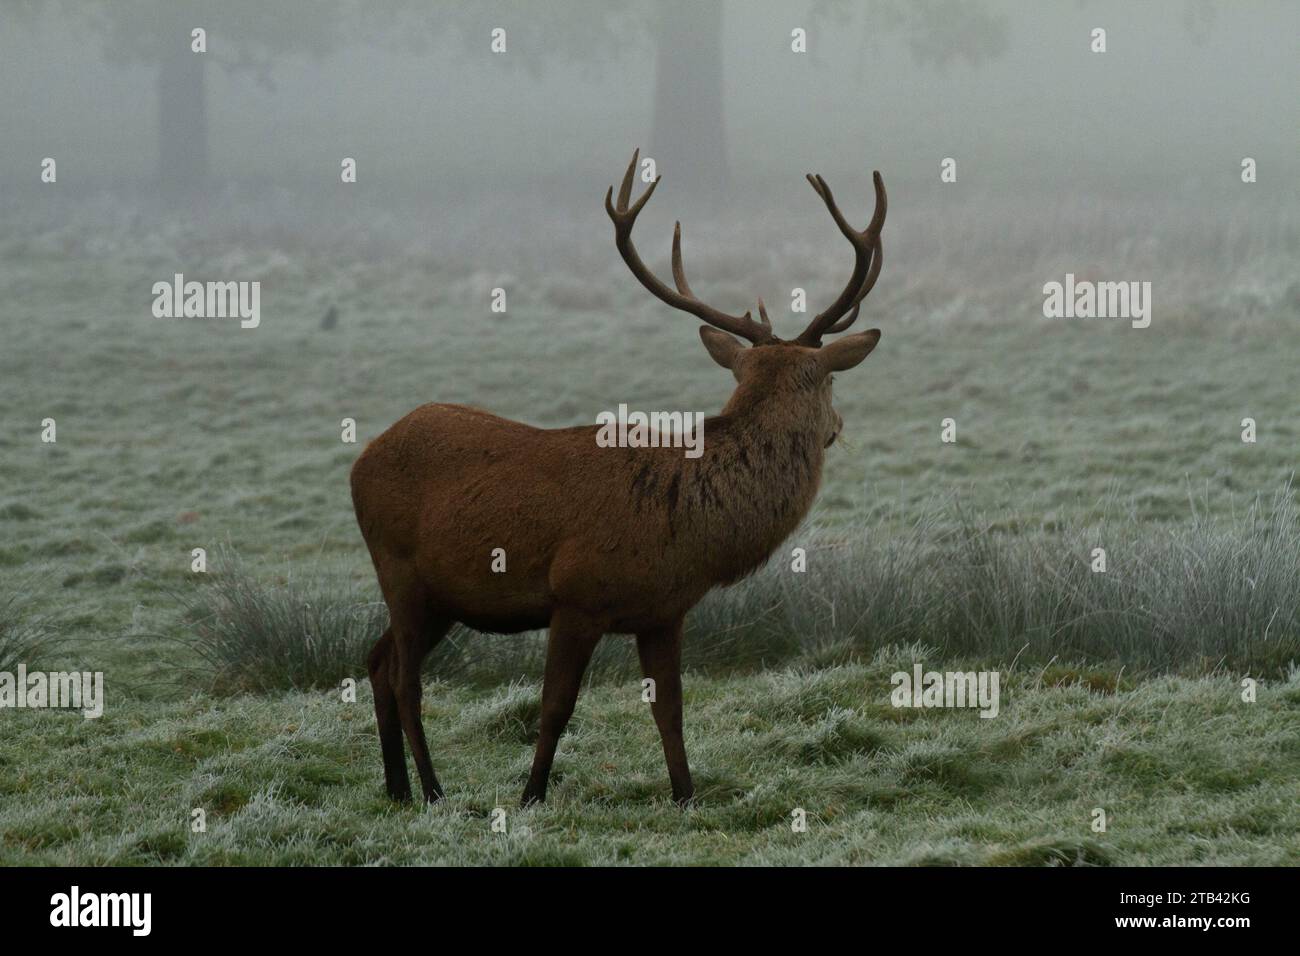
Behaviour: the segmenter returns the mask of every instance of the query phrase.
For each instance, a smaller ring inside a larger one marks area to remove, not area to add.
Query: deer
[[[612,185],[604,198],[617,250],[634,277],[657,299],[706,323],[698,329],[706,352],[737,381],[721,413],[704,419],[704,453],[692,460],[671,447],[597,447],[595,426],[540,429],[464,405],[429,403],[416,408],[365,446],[349,473],[355,514],[389,612],[389,624],[367,658],[388,797],[400,802],[412,799],[402,735],[411,752],[426,803],[443,798],[421,722],[421,662],[457,622],[476,632],[508,634],[548,629],[536,749],[520,805],[544,802],[557,746],[575,708],[582,679],[598,642],[607,634],[634,635],[667,767],[673,801],[684,806],[695,797],[683,736],[681,661],[685,615],[712,589],[733,584],[762,567],[807,515],[819,490],[825,453],[842,432],[843,420],[832,404],[832,373],[855,368],[875,349],[881,334],[877,328],[822,342],[851,328],[880,273],[887,198],[881,174],[874,171],[875,209],[865,230],[847,223],[822,176],[806,176],[855,254],[853,269],[840,295],[793,340],[778,339],[761,298],[758,316],[726,314],[695,297],[682,268],[680,221],[674,228],[671,262],[674,290],[647,268],[632,241],[633,224],[662,179],[656,177],[637,201],[629,204],[640,151],[635,151],[614,202]],[[505,572],[492,570],[490,555],[504,553]]]

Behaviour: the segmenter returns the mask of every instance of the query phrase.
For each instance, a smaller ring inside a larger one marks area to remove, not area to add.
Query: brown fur
[[[702,457],[686,458],[681,448],[599,448],[596,426],[541,430],[465,406],[430,404],[417,408],[368,445],[352,469],[354,508],[394,622],[370,658],[378,713],[386,753],[402,754],[393,713],[400,713],[404,686],[417,703],[409,722],[418,727],[418,666],[454,621],[482,631],[515,632],[572,622],[577,656],[583,665],[603,633],[633,633],[666,645],[664,656],[679,659],[681,620],[710,588],[739,580],[763,564],[806,515],[819,485],[825,448],[839,431],[825,360],[832,352],[782,343],[737,351],[733,367],[740,384],[720,415],[705,419]],[[386,759],[390,793],[404,798],[405,763]],[[674,790],[680,800],[691,795],[683,752]],[[506,552],[506,573],[491,572],[491,554],[498,547]],[[441,795],[430,766],[426,798]],[[545,793],[544,777],[527,795],[538,799]],[[380,705],[379,694],[390,688],[398,700]],[[412,748],[421,767],[422,735]]]
[[[681,448],[600,447],[597,426],[542,430],[464,406],[429,404],[412,411],[369,445],[352,467],[351,482],[355,511],[390,612],[390,626],[369,655],[369,665],[388,793],[408,800],[410,785],[401,736],[405,734],[428,802],[442,797],[420,719],[420,662],[456,621],[481,631],[513,632],[549,627],[539,739],[523,802],[544,800],[555,749],[576,702],[580,681],[597,643],[605,633],[635,633],[643,673],[654,682],[653,716],[660,731],[674,799],[684,803],[694,794],[682,735],[680,659],[684,615],[712,588],[736,581],[760,567],[806,516],[820,483],[824,452],[843,424],[831,404],[831,372],[855,367],[876,347],[879,330],[849,335],[821,348],[822,336],[847,330],[879,273],[886,198],[880,173],[874,175],[877,203],[870,225],[860,233],[846,223],[821,176],[808,178],[855,251],[855,267],[844,292],[791,343],[776,338],[760,299],[760,321],[716,311],[693,297],[681,264],[680,229],[675,230],[672,259],[675,292],[651,274],[635,250],[630,232],[657,181],[632,205],[630,197],[637,160],[634,153],[615,203],[612,186],[605,199],[618,250],[637,279],[658,298],[709,323],[699,331],[715,362],[733,371],[739,385],[720,414],[704,422],[702,456],[688,459]],[[492,571],[494,550],[505,550],[506,571]],[[729,331],[753,343],[747,349]]]

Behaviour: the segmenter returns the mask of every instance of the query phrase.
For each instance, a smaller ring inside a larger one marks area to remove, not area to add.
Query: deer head
[[[880,172],[873,172],[876,201],[873,215],[865,230],[854,230],[845,219],[821,175],[806,176],[825,204],[836,225],[854,249],[856,263],[842,293],[793,340],[781,340],[774,333],[762,299],[758,299],[759,322],[749,313],[730,315],[701,302],[689,287],[682,264],[680,222],[675,224],[672,248],[672,273],[676,289],[671,289],[647,268],[632,242],[631,234],[636,218],[661,180],[657,177],[638,200],[629,206],[639,154],[636,150],[626,172],[615,203],[612,185],[605,198],[606,210],[614,224],[616,247],[638,281],[656,297],[676,309],[690,313],[708,324],[699,328],[703,344],[717,364],[732,371],[739,385],[726,410],[762,403],[769,415],[783,413],[797,424],[817,429],[829,447],[842,429],[842,420],[831,404],[832,373],[853,368],[864,360],[879,342],[880,330],[872,329],[823,344],[822,337],[847,331],[858,318],[861,304],[878,279],[882,261],[881,231],[887,211],[887,197]]]

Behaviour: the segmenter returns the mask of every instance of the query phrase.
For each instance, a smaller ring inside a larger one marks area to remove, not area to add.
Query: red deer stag
[[[807,177],[856,255],[852,274],[840,295],[792,341],[777,338],[760,299],[760,320],[721,312],[696,299],[682,271],[679,223],[672,243],[673,290],[647,269],[631,240],[632,226],[660,180],[629,206],[638,154],[634,154],[614,204],[612,186],[605,199],[618,251],[637,280],[657,298],[708,323],[699,330],[706,350],[739,384],[720,414],[704,420],[704,455],[691,459],[678,448],[597,447],[597,426],[538,429],[465,406],[425,403],[369,443],[350,471],[355,512],[390,613],[390,625],[368,657],[388,795],[405,801],[411,794],[402,738],[405,732],[427,802],[442,797],[421,722],[421,662],[456,621],[478,631],[506,633],[549,627],[539,738],[522,803],[544,800],[557,743],[575,707],[581,680],[597,643],[605,633],[634,634],[644,675],[654,680],[653,716],[660,732],[674,799],[683,804],[694,795],[683,739],[680,664],[684,615],[712,588],[736,582],[760,567],[805,517],[818,489],[825,452],[843,427],[831,396],[831,374],[860,364],[881,338],[876,328],[822,344],[822,337],[849,329],[878,276],[887,199],[881,176],[874,173],[875,211],[865,231],[850,227],[821,176]],[[506,552],[506,573],[490,570],[495,548]]]

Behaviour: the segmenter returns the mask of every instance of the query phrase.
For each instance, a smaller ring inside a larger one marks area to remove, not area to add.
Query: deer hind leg
[[[434,772],[422,723],[420,708],[422,693],[420,670],[423,659],[450,629],[451,621],[433,618],[420,601],[389,606],[395,650],[395,666],[391,666],[390,675],[397,705],[397,712],[419,776],[425,801],[431,803],[443,797],[443,791]]]
[[[368,663],[384,766],[386,788],[389,798],[401,801],[410,800],[411,792],[394,681],[397,670],[397,658],[392,629],[388,628],[369,654]]]
[[[558,742],[574,709],[582,678],[594,650],[604,631],[604,623],[575,612],[557,610],[551,618],[543,686],[540,734],[528,782],[520,803],[525,806],[545,800],[549,776]]]
[[[680,669],[682,638],[682,621],[672,626],[637,634],[637,648],[644,676],[653,680],[654,695],[651,705],[653,716],[660,732],[674,799],[681,806],[692,800],[694,792],[683,739],[682,688]]]

